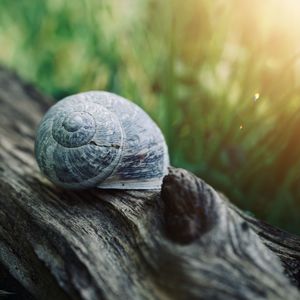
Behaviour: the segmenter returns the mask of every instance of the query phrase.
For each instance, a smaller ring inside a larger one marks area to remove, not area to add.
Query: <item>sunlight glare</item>
[[[260,94],[259,93],[255,93],[253,97],[253,101],[255,102],[260,98]]]

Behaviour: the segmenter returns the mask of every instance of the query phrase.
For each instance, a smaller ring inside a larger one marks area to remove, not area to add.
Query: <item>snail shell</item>
[[[82,189],[92,187],[120,189],[155,189],[160,188],[163,176],[167,174],[169,162],[167,147],[163,135],[157,126],[143,110],[133,103],[121,97],[111,93],[99,91],[91,91],[70,96],[65,98],[57,103],[46,113],[39,126],[36,137],[35,150],[36,159],[41,170],[52,182],[63,187],[73,189]]]

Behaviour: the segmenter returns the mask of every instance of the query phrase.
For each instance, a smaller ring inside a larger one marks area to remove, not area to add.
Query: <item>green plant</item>
[[[105,1],[80,1],[46,0],[16,1],[0,0],[0,60],[12,67],[43,90],[58,99],[68,94],[91,89],[103,89],[118,93],[132,99],[145,108],[160,125],[167,139],[173,165],[190,169],[227,195],[245,209],[252,211],[258,216],[294,232],[300,233],[300,219],[298,215],[300,204],[300,142],[300,105],[299,56],[295,49],[299,47],[300,34],[299,7],[293,0],[289,0],[283,4],[276,0],[255,1],[222,0],[216,1],[204,0],[170,1],[149,0]]]

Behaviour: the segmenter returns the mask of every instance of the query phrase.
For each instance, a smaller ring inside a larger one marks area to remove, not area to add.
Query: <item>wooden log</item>
[[[34,158],[33,151],[35,132],[38,123],[52,101],[5,69],[0,68],[0,280],[0,289],[15,293],[15,299],[104,299],[300,299],[299,287],[300,283],[300,238],[273,227],[246,215],[202,180],[185,170],[172,168],[164,180],[162,191],[130,191],[102,190],[68,191],[54,186],[41,175]],[[0,297],[11,297],[0,292]]]

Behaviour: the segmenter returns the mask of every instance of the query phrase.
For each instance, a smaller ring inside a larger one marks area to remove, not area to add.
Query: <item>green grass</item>
[[[112,91],[133,100],[141,106],[158,122],[164,133],[169,146],[172,164],[189,169],[223,192],[243,209],[251,211],[257,216],[293,232],[300,233],[300,104],[299,55],[295,49],[299,49],[300,33],[300,16],[296,15],[297,9],[292,7],[288,10],[291,0],[280,6],[280,1],[196,0],[166,0],[86,1],[40,0],[20,1],[0,0],[0,61],[16,70],[24,77],[36,84],[42,90],[58,99],[75,92],[96,89]]]

